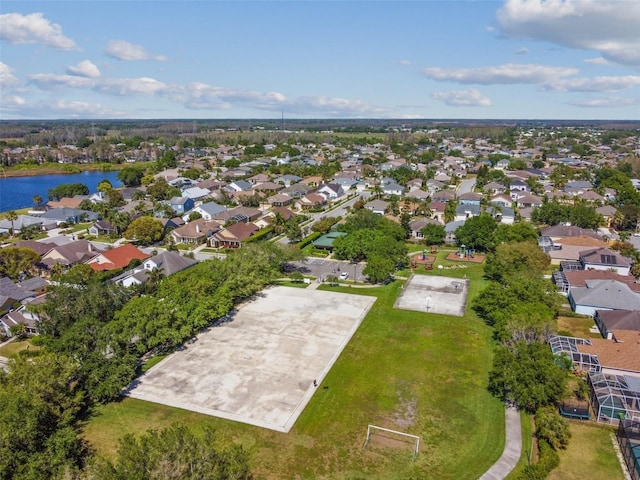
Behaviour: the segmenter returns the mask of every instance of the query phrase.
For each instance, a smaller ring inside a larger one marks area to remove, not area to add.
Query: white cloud
[[[548,66],[532,64],[505,64],[496,66],[488,66],[473,68],[449,68],[433,67],[423,68],[422,73],[427,77],[437,81],[450,81],[465,84],[535,84],[549,82],[558,78],[577,74],[578,70],[574,68]]]
[[[503,34],[515,38],[530,38],[549,42],[566,47],[599,51],[605,59],[618,63],[640,67],[640,2],[633,0],[607,1],[597,0],[506,0],[497,13],[497,22]]]
[[[62,29],[60,25],[53,23],[43,17],[43,13],[35,13],[24,15],[17,13],[0,14],[0,39],[4,40],[12,44],[35,44],[37,43],[67,51],[77,49],[75,42],[62,34]]]
[[[545,84],[545,89],[555,91],[566,92],[564,91],[581,92],[604,92],[624,90],[640,84],[640,76],[628,75],[626,76],[602,76],[590,78],[559,79],[555,81]]]
[[[400,59],[399,64],[403,65],[408,66],[412,64],[412,62],[408,60],[401,60]]]
[[[2,101],[3,107],[17,106],[21,106],[26,104],[26,100],[22,97],[15,95],[7,95],[9,96],[4,96],[2,97]]]
[[[636,105],[640,104],[640,98],[632,98],[612,97],[607,98],[603,98],[578,101],[570,102],[569,104],[574,106],[588,108],[601,108],[620,107],[624,107]]]
[[[300,114],[341,117],[345,116],[352,117],[362,117],[386,115],[388,113],[386,109],[368,104],[359,100],[322,96],[304,96],[284,103],[287,111]]]
[[[13,68],[10,67],[2,62],[0,62],[0,86],[6,88],[14,86],[19,84],[19,80],[12,74]]]
[[[79,63],[75,66],[71,66],[67,67],[67,73],[72,75],[90,78],[98,78],[101,74],[97,66],[88,60],[84,60]]]
[[[138,78],[104,79],[97,83],[94,89],[101,92],[119,96],[136,95],[152,95],[165,93],[169,93],[172,89],[169,85],[152,78],[141,77]]]
[[[197,110],[220,110],[229,109],[235,106],[248,107],[263,110],[277,111],[282,110],[292,113],[314,115],[358,117],[363,116],[372,116],[384,114],[387,110],[356,100],[323,96],[306,96],[290,99],[278,92],[265,92],[219,87],[195,82],[188,85],[174,96],[174,100],[182,104],[187,108]]]
[[[516,51],[515,54],[521,56],[528,55],[529,51],[528,48],[524,47],[522,47]]]
[[[140,45],[133,44],[122,40],[113,40],[115,41],[110,41],[105,50],[105,54],[111,57],[119,60],[128,61],[145,60],[166,61],[167,57],[163,55],[157,55],[153,54]]]
[[[594,58],[589,58],[584,60],[585,63],[597,65],[607,65],[611,63],[602,57],[596,57]]]
[[[28,76],[29,81],[44,90],[49,90],[60,87],[79,88],[92,88],[95,84],[95,80],[83,77],[79,77],[74,75],[44,74],[32,74]]]
[[[435,99],[442,100],[446,105],[453,106],[481,106],[485,107],[491,105],[491,100],[487,97],[483,96],[477,89],[470,89],[468,90],[441,92],[436,92],[431,95]]]

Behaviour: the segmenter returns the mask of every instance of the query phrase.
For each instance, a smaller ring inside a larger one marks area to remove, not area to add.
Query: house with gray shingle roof
[[[596,310],[640,310],[640,295],[632,291],[627,284],[613,280],[586,280],[586,287],[571,287],[568,297],[572,310],[576,313],[592,316],[595,315]]]

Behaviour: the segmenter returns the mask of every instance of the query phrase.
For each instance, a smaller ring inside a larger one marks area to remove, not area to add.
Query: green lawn
[[[471,313],[462,318],[392,309],[403,282],[396,281],[384,287],[361,289],[320,286],[324,289],[377,296],[377,301],[289,433],[285,434],[138,400],[128,399],[98,408],[85,425],[85,437],[99,453],[109,456],[115,452],[116,439],[129,432],[138,434],[149,428],[161,428],[177,420],[198,428],[204,425],[214,425],[221,443],[239,442],[249,451],[250,464],[256,479],[346,479],[373,478],[382,480],[407,478],[434,479],[476,479],[500,457],[504,444],[504,406],[487,392],[487,375],[492,359],[492,331]],[[368,423],[421,435],[421,450],[415,462],[411,463],[411,445],[385,446],[376,438],[363,450]],[[470,298],[483,286],[481,266],[464,270],[446,272],[454,276],[467,275],[471,280]]]
[[[620,464],[616,456],[611,437],[614,433],[613,428],[599,425],[594,422],[588,422],[570,421],[570,428],[572,436],[567,449],[559,452],[560,456],[560,466],[550,474],[549,480],[581,480],[587,478],[591,480],[616,480],[624,478]]]
[[[15,340],[7,344],[0,348],[0,355],[5,357],[10,358],[17,356],[19,352],[25,350],[36,351],[42,348],[31,344],[30,340],[26,340],[20,341]]]
[[[573,317],[559,316],[557,320],[557,329],[559,334],[573,336],[583,338],[602,338],[601,333],[591,333],[590,328],[596,325],[592,318],[585,318]]]

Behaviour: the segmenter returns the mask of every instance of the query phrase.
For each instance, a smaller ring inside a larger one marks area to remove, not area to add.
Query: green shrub
[[[558,453],[553,449],[549,443],[544,440],[539,440],[538,446],[539,452],[539,460],[537,463],[529,465],[525,468],[523,473],[520,478],[523,480],[543,480],[547,478],[551,471],[558,467],[560,460]]]

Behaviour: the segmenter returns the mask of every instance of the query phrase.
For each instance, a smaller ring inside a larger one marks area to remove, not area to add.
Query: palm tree
[[[42,203],[43,199],[41,195],[35,194],[32,199],[34,204],[36,207],[40,205]]]
[[[14,222],[18,217],[17,213],[13,210],[11,210],[6,213],[6,217],[11,223],[11,236],[15,235],[15,227]]]

